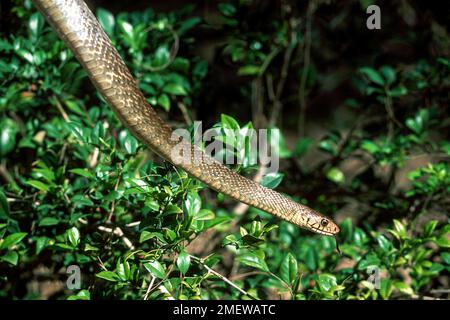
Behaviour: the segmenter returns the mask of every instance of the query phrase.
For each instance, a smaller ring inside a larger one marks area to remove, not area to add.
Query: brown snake
[[[227,195],[234,199],[260,209],[303,228],[325,235],[335,235],[339,232],[339,228],[334,222],[308,207],[295,202],[275,191],[262,186],[255,182],[236,173],[184,140],[172,139],[172,130],[157,114],[147,101],[127,67],[108,37],[95,17],[83,0],[33,0],[39,10],[74,54],[88,74],[93,83],[122,122],[134,135],[156,153],[184,170],[189,174],[217,191]],[[191,161],[183,161],[171,151],[182,142],[191,152]],[[198,156],[195,161],[194,155]]]

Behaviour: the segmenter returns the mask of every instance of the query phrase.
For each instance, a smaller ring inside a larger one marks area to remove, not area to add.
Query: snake
[[[122,123],[137,139],[162,158],[188,173],[192,177],[204,183],[208,187],[233,199],[266,212],[304,229],[326,236],[336,236],[340,230],[337,224],[331,219],[308,207],[292,200],[287,196],[267,187],[232,170],[210,155],[206,154],[200,147],[175,135],[172,129],[158,114],[146,99],[128,68],[94,14],[83,0],[32,0],[37,8],[71,51],[87,73],[91,81]]]

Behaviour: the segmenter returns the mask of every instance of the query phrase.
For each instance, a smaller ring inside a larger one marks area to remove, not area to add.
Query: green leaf
[[[175,83],[168,83],[162,88],[163,92],[174,95],[187,95],[187,91],[186,90],[181,84]]]
[[[189,216],[194,216],[200,211],[201,205],[201,199],[197,192],[196,191],[192,191],[190,192],[189,192],[186,199],[184,203],[184,205],[186,212]]]
[[[46,191],[45,192],[49,191],[50,187],[46,184],[40,181],[36,180],[28,180],[26,183],[31,186],[42,191]]]
[[[79,115],[84,116],[86,115],[85,111],[80,107],[80,103],[76,101],[70,100],[65,100],[64,102],[68,109]]]
[[[408,295],[413,295],[414,293],[414,292],[411,287],[407,284],[403,282],[399,281],[397,281],[394,283],[394,287],[400,291],[400,292],[405,294]]]
[[[170,99],[168,95],[163,93],[163,94],[160,95],[157,100],[158,105],[160,105],[166,112],[170,111]]]
[[[16,122],[8,118],[4,118],[0,123],[0,158],[4,156],[13,150],[15,146],[16,142],[16,137],[18,129]]]
[[[103,9],[104,8],[101,8],[97,9],[97,16],[99,21],[106,33],[110,35],[110,36],[113,35],[114,31],[115,20],[113,14],[107,10]]]
[[[18,233],[14,233],[5,238],[0,244],[0,249],[7,249],[18,243],[22,241],[22,239],[26,237],[27,235],[27,233],[21,232],[16,232]]]
[[[150,239],[155,238],[159,239],[161,242],[165,244],[166,242],[163,235],[160,233],[156,232],[142,231],[142,232],[140,235],[140,243],[142,243]]]
[[[170,204],[165,208],[164,213],[169,214],[178,214],[183,212],[178,206],[173,204]]]
[[[358,266],[358,270],[365,270],[370,267],[373,266],[374,266],[378,267],[380,264],[380,260],[376,254],[372,252],[370,252],[359,262]]]
[[[362,149],[363,149],[370,153],[370,154],[374,154],[378,152],[380,148],[378,146],[374,141],[368,140],[364,140],[361,145]]]
[[[450,235],[448,234],[443,234],[436,240],[436,244],[440,247],[446,248],[450,248]]]
[[[117,263],[116,270],[117,275],[122,279],[120,280],[126,281],[124,280],[129,280],[130,276],[130,267],[129,262],[125,260],[123,263],[120,263],[121,259],[119,259]]]
[[[73,169],[70,169],[69,172],[85,177],[89,179],[95,179],[95,177],[91,172],[86,169],[82,168],[77,168]]]
[[[332,155],[334,156],[338,154],[337,153],[336,147],[331,141],[327,140],[323,140],[319,142],[319,149],[331,154]]]
[[[129,46],[133,47],[134,43],[133,36],[134,38],[134,32],[133,25],[132,25],[128,22],[127,21],[119,20],[118,23],[119,28],[122,34],[121,34],[124,40]]]
[[[307,137],[306,138],[302,138],[298,140],[296,144],[293,152],[295,156],[299,158],[305,154],[310,148],[313,142],[313,141],[311,138]]]
[[[180,57],[176,57],[173,61],[171,65],[171,69],[178,72],[184,73],[188,73],[190,64],[190,60],[185,58]],[[179,30],[178,33],[179,35]]]
[[[400,85],[396,87],[392,89],[391,88],[388,92],[388,95],[392,97],[397,97],[405,95],[408,93],[408,89],[402,85]]]
[[[305,262],[305,263],[309,270],[314,271],[316,271],[318,267],[319,259],[319,255],[317,251],[314,247],[309,247],[306,249]]]
[[[352,240],[353,236],[353,227],[351,218],[345,218],[343,222],[342,222],[340,226],[341,228],[341,234],[342,240],[343,238],[345,242],[349,242]]]
[[[29,63],[31,64],[35,63],[34,62],[33,54],[27,50],[21,48],[17,50],[16,51],[17,55],[18,55]]]
[[[229,17],[233,16],[236,12],[237,10],[235,6],[229,3],[219,3],[218,6],[219,11],[225,16]]]
[[[382,66],[380,69],[380,71],[387,83],[390,84],[394,83],[396,80],[396,75],[395,71],[392,67],[386,66]]]
[[[327,172],[326,177],[330,180],[338,184],[341,184],[345,182],[345,177],[342,171],[339,169],[335,167],[333,167]]]
[[[265,256],[263,251],[257,251],[253,252],[245,252],[240,255],[239,254],[238,261],[245,265],[259,269],[264,271],[269,272],[269,269],[265,261]]]
[[[405,237],[406,235],[406,229],[404,224],[398,220],[394,219],[393,221],[394,225],[394,227],[396,231],[401,237]]]
[[[432,236],[433,232],[435,229],[438,223],[438,221],[436,220],[431,220],[426,223],[423,229],[423,235],[424,237],[428,237]]]
[[[170,58],[170,52],[166,44],[163,44],[156,49],[153,59],[153,67],[159,67],[164,65],[167,64]]]
[[[136,138],[135,138],[130,134],[128,130],[122,130],[119,134],[119,141],[121,145],[127,152],[127,153],[132,155],[136,153],[139,143]]]
[[[275,172],[267,174],[263,177],[261,184],[266,187],[272,189],[276,188],[281,182],[283,180],[284,176],[284,174],[279,172]]]
[[[73,247],[76,247],[78,244],[80,240],[80,235],[79,230],[75,227],[73,227],[67,231],[67,233],[69,241]]]
[[[223,128],[225,128],[233,130],[240,130],[240,127],[238,122],[232,117],[225,114],[221,114],[221,123]]]
[[[96,277],[109,281],[114,282],[120,281],[120,277],[114,272],[110,271],[102,271],[98,273],[97,272]]]
[[[90,294],[88,290],[80,290],[76,295],[72,295],[67,298],[67,300],[90,300]]]
[[[446,263],[445,264],[449,265],[450,267],[450,253],[448,252],[443,252],[441,255],[442,260]]]
[[[55,225],[59,223],[59,220],[55,218],[51,217],[44,217],[44,218],[40,220],[38,225],[41,226],[50,226]]]
[[[188,254],[184,251],[182,251],[179,255],[177,259],[176,263],[179,269],[182,273],[184,275],[186,274],[190,266],[191,260],[191,258],[189,254]]]
[[[213,211],[206,209],[201,209],[198,213],[194,215],[194,219],[198,221],[202,221],[211,220],[215,218],[215,215]]]
[[[50,238],[44,236],[42,237],[38,237],[36,240],[36,254],[39,254],[48,244],[50,240]]]
[[[37,12],[31,15],[29,21],[28,20],[28,25],[31,36],[35,39],[41,34],[44,24],[44,20],[41,14]]]
[[[317,281],[318,284],[321,289],[326,292],[333,288],[333,287],[337,286],[337,281],[335,276],[333,275],[324,273],[319,275]]]
[[[380,283],[380,293],[381,297],[385,300],[389,299],[390,296],[393,290],[392,281],[388,279],[382,279]]]
[[[161,279],[165,278],[166,274],[165,268],[159,261],[155,260],[145,263],[144,262],[144,267],[154,276],[160,279]]]
[[[422,133],[425,127],[425,125],[428,121],[429,117],[429,113],[427,109],[421,109],[421,110],[417,112],[414,118],[408,118],[406,121],[406,126],[411,129],[411,130],[417,134],[418,134]]]
[[[365,75],[369,80],[381,86],[384,86],[385,82],[381,75],[375,70],[369,67],[364,67],[359,69],[359,71]]]
[[[145,206],[149,208],[153,211],[158,211],[160,207],[158,201],[152,198],[147,198],[145,201]]]
[[[252,65],[249,65],[239,68],[238,73],[238,75],[245,76],[254,75],[258,75],[260,72],[260,67]]]
[[[241,239],[245,245],[253,246],[257,246],[262,244],[263,242],[264,244],[264,240],[249,234],[245,234]]]
[[[392,245],[390,241],[383,235],[378,235],[377,237],[377,241],[380,247],[384,252],[388,252],[390,249]]]
[[[0,260],[3,261],[10,263],[12,265],[17,265],[18,259],[18,253],[15,251],[8,251],[8,252],[4,254],[4,255],[0,257]]]
[[[280,273],[281,279],[282,279],[288,284],[292,284],[295,280],[297,277],[298,271],[298,267],[297,262],[293,255],[289,252],[284,258],[281,265],[280,269]]]
[[[93,144],[100,144],[103,138],[104,141],[105,133],[105,129],[103,124],[104,123],[100,121],[96,123],[91,133],[90,137]]]

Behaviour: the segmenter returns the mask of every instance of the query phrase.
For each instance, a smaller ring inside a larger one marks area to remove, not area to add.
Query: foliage
[[[290,195],[295,199],[337,219],[341,227],[339,255],[333,238],[314,235],[251,207],[244,216],[233,215],[234,203],[148,152],[124,127],[90,84],[83,69],[28,0],[13,2],[10,14],[19,26],[17,32],[0,29],[0,180],[0,297],[27,299],[45,298],[66,299],[222,299],[390,299],[428,296],[445,285],[450,267],[450,231],[448,220],[450,181],[450,158],[448,95],[450,84],[450,60],[443,54],[424,54],[408,62],[380,57],[373,51],[359,56],[344,66],[350,80],[346,85],[338,69],[327,70],[318,64],[333,65],[337,62],[327,32],[340,33],[355,6],[342,9],[323,31],[315,23],[310,30],[298,20],[326,13],[328,4],[314,1],[306,11],[301,5],[281,5],[278,11],[265,8],[266,25],[255,23],[253,1],[218,3],[216,20],[201,19],[193,6],[165,13],[147,10],[114,14],[101,7],[95,13],[132,71],[150,104],[165,118],[195,131],[189,120],[202,113],[201,106],[219,101],[210,84],[219,82],[216,70],[227,64],[234,80],[223,87],[236,86],[234,94],[222,98],[230,105],[241,104],[240,109],[220,109],[220,122],[213,113],[211,124],[235,143],[231,153],[244,159],[243,165],[232,168],[248,176],[259,169],[250,163],[246,139],[238,140],[265,118],[267,127],[277,128],[281,162],[281,172],[265,175],[261,183]],[[319,123],[306,113],[290,108],[337,89],[348,86],[337,113],[353,113],[353,122],[332,123],[319,138],[307,135],[288,137],[284,128],[302,127],[302,117]],[[226,34],[226,42],[217,47],[220,62],[204,60],[192,53],[204,30]],[[68,266],[80,266],[82,283],[74,290],[66,286]],[[433,37],[443,36],[437,20],[424,27]],[[261,111],[244,125],[244,105]],[[356,171],[345,165],[350,159],[360,163]],[[225,276],[246,293],[237,290],[218,275]],[[411,161],[423,157],[426,161],[411,168]],[[381,277],[379,283],[370,279],[375,273]],[[443,48],[450,41],[444,34]],[[51,283],[46,289],[42,278]]]

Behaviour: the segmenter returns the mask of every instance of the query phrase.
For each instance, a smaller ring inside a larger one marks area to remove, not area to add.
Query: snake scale
[[[195,178],[201,181],[211,188],[236,200],[260,209],[305,229],[321,234],[330,236],[335,235],[339,232],[339,227],[330,219],[308,207],[293,201],[279,193],[236,173],[206,154],[197,147],[184,140],[172,138],[172,130],[157,114],[154,109],[150,106],[124,62],[97,20],[83,0],[33,0],[39,10],[65,43],[69,47],[88,74],[91,80],[124,125],[141,141],[152,150],[168,161],[181,168]],[[182,161],[182,151],[177,157],[172,150],[182,142],[190,151],[191,161]]]

